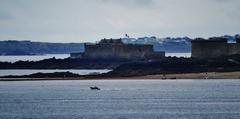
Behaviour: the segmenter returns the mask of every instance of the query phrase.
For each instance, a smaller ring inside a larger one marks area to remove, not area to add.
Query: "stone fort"
[[[228,43],[228,39],[224,38],[211,38],[207,40],[206,39],[198,38],[194,40],[192,40],[192,57],[195,58],[200,58],[204,59],[209,58],[214,58],[223,56],[227,56],[231,55],[240,54],[240,39],[238,38],[235,43]]]
[[[135,60],[142,59],[157,59],[165,57],[165,52],[155,52],[153,49],[153,45],[149,45],[131,44],[124,44],[122,41],[122,39],[102,39],[99,43],[93,44],[86,43],[84,44],[85,50],[83,53],[71,53],[71,58],[91,59],[137,59]]]

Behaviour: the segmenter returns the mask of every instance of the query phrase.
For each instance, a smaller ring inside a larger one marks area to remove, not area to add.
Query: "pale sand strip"
[[[174,78],[179,79],[240,79],[240,72],[208,72],[206,73],[190,73],[178,74],[174,74],[158,75],[149,75],[145,76],[133,77],[131,78],[144,79],[176,79]]]
[[[39,78],[0,78],[0,81],[32,81],[49,80],[144,80],[153,79],[157,80],[174,79],[240,79],[240,71],[236,72],[216,72],[198,73],[193,73],[175,74],[171,74],[161,75],[163,74],[157,75],[149,75],[143,76],[125,77],[118,77],[96,78],[98,77],[90,78],[77,77],[75,78]]]

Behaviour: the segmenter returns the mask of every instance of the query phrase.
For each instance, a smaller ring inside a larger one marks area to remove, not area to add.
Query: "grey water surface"
[[[4,81],[0,82],[0,118],[31,119],[64,119],[62,118],[71,119],[73,118],[78,119],[240,119],[240,80],[85,80],[83,81]],[[90,90],[89,86],[97,86],[101,88],[101,90]]]

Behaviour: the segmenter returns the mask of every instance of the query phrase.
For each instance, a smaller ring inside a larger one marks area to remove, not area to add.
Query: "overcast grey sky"
[[[22,40],[27,39],[35,41],[60,42],[93,42],[103,38],[115,38],[124,37],[125,32],[132,37],[152,36],[163,37],[171,36],[172,37],[188,36],[193,38],[196,37],[203,37],[218,36],[226,34],[232,35],[240,33],[240,0],[0,0],[0,40],[6,40],[13,39]]]

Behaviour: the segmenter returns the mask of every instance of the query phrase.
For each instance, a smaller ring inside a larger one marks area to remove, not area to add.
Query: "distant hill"
[[[55,43],[39,42],[23,41],[10,40],[6,41],[0,41],[0,55],[28,55],[49,54],[68,54],[74,52],[83,52],[84,50],[84,44],[82,43]],[[191,38],[186,37],[170,38],[172,37],[162,38],[158,38],[153,36],[151,37],[131,38],[122,38],[123,42],[127,44],[151,44],[154,46],[154,50],[157,51],[164,51],[168,53],[187,53],[191,52]],[[236,38],[240,38],[240,35],[230,36],[231,35],[226,35],[224,36],[220,36],[220,38],[225,38],[229,40],[229,42],[235,42]],[[214,38],[219,38],[217,37],[211,37]]]
[[[187,37],[177,38],[169,38],[171,37],[163,38],[157,38],[153,36],[154,37],[145,37],[134,39],[136,38],[123,38],[123,42],[129,44],[152,44],[154,46],[154,50],[157,51],[164,51],[170,53],[182,53],[191,52],[191,39]]]
[[[232,43],[230,42],[236,42],[237,39],[240,39],[240,35],[238,34],[237,34],[234,36],[226,35],[218,37],[210,37],[209,39],[223,38],[227,39],[228,41],[228,42]]]
[[[48,54],[67,54],[73,52],[83,52],[84,48],[84,47],[83,43],[55,43],[39,42],[23,41],[10,40],[6,41],[0,41],[0,55],[31,55]]]
[[[187,53],[191,52],[191,41],[192,39],[187,37],[183,37],[173,38],[169,37],[165,38],[158,38],[153,36],[151,37],[145,37],[134,39],[136,38],[123,38],[123,42],[129,44],[152,44],[154,46],[154,50],[157,51],[164,51],[168,53]],[[236,39],[240,38],[240,35],[238,34],[234,36],[226,35],[218,37],[210,37],[213,38],[224,38],[228,39],[229,42],[236,42]]]
[[[84,44],[82,43],[55,43],[39,42],[23,41],[10,40],[6,41],[0,41],[0,55],[29,55],[50,54],[68,54],[74,52],[83,52],[84,50]],[[191,50],[191,39],[186,37],[182,38],[167,38],[161,39],[154,37],[144,37],[142,38],[135,39],[131,38],[123,38],[123,42],[129,44],[150,44],[154,45],[154,50],[156,51],[177,52],[190,52]]]

